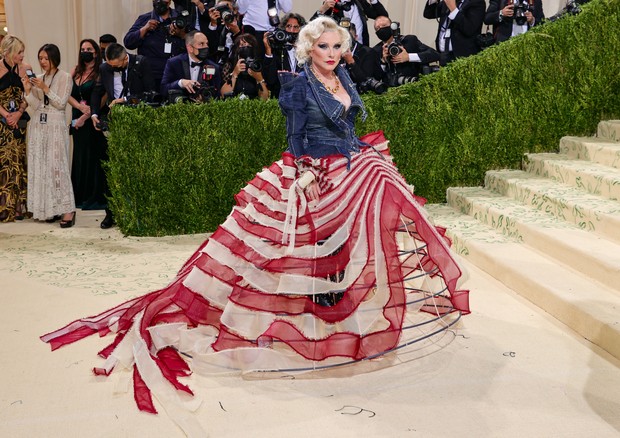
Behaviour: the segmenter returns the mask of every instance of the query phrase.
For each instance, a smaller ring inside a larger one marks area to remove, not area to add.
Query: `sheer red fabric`
[[[435,228],[424,216],[421,199],[415,196],[392,162],[383,134],[378,132],[361,139],[373,145],[352,157],[348,171],[346,159],[338,156],[297,160],[286,152],[279,161],[264,169],[236,196],[236,205],[227,219],[187,261],[170,286],[129,301],[96,316],[80,319],[40,338],[55,349],[95,333],[117,333],[114,342],[99,353],[107,362],[94,372],[108,375],[116,366],[133,367],[135,399],[139,409],[155,413],[150,390],[160,398],[167,398],[166,385],[191,395],[191,390],[177,379],[191,372],[183,356],[192,358],[192,369],[207,373],[303,369],[373,358],[427,335],[417,333],[413,338],[403,334],[410,322],[413,317],[427,314],[438,321],[451,312],[469,313],[468,291],[457,289],[461,271],[449,251],[445,230]],[[296,185],[296,178],[306,170],[313,172],[321,189],[320,201],[308,204],[303,191]]]

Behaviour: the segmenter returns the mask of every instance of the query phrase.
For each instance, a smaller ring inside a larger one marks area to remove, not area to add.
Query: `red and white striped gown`
[[[135,400],[141,410],[155,412],[151,392],[159,399],[182,403],[176,391],[192,392],[176,378],[191,373],[184,357],[191,357],[191,370],[208,374],[277,370],[290,372],[311,370],[375,357],[433,334],[423,330],[429,319],[439,321],[451,312],[469,313],[468,292],[457,287],[461,271],[449,251],[446,237],[425,218],[420,202],[392,162],[383,133],[378,132],[361,139],[375,146],[353,155],[347,171],[347,159],[341,156],[297,160],[286,152],[281,160],[264,169],[236,195],[236,203],[230,215],[187,261],[169,286],[129,301],[96,316],[80,319],[41,337],[55,349],[95,333],[116,335],[113,343],[99,353],[106,361],[95,373],[108,375],[115,366],[133,367]],[[316,174],[321,190],[320,201],[309,205],[294,180],[304,169]],[[403,333],[408,324],[416,328],[414,336]],[[320,298],[331,297],[333,305],[322,305]],[[441,323],[438,332],[448,328]]]

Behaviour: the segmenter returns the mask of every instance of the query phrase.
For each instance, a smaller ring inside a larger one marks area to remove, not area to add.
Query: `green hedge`
[[[523,152],[556,151],[563,135],[591,135],[600,119],[620,117],[620,0],[594,0],[582,7],[582,13],[538,26],[525,34],[488,49],[478,55],[457,61],[437,73],[424,77],[417,83],[396,88],[381,96],[364,95],[370,118],[356,126],[359,134],[382,129],[391,142],[391,149],[401,173],[416,187],[416,193],[434,202],[444,201],[447,186],[481,185],[486,170],[497,168],[518,168]],[[234,194],[263,167],[278,159],[285,146],[285,122],[276,102],[230,100],[203,105],[180,104],[157,108],[115,108],[111,125],[108,176],[112,192],[111,205],[122,232],[129,235],[160,235],[205,232],[214,229],[231,210]]]

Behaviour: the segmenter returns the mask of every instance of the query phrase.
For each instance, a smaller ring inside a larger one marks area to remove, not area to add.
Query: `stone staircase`
[[[620,120],[600,122],[596,138],[565,137],[561,140],[559,154],[526,154],[522,170],[487,171],[484,187],[450,188],[447,192],[447,204],[425,206],[435,224],[446,227],[455,251],[595,344],[620,360]]]

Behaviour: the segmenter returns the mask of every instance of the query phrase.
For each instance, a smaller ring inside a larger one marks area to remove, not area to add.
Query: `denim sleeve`
[[[303,76],[299,76],[286,72],[280,72],[279,77],[281,84],[281,89],[279,97],[279,104],[282,111],[286,117],[287,139],[289,150],[294,156],[298,157],[304,155],[304,141],[306,137],[307,110],[306,107],[306,93],[307,79]]]

